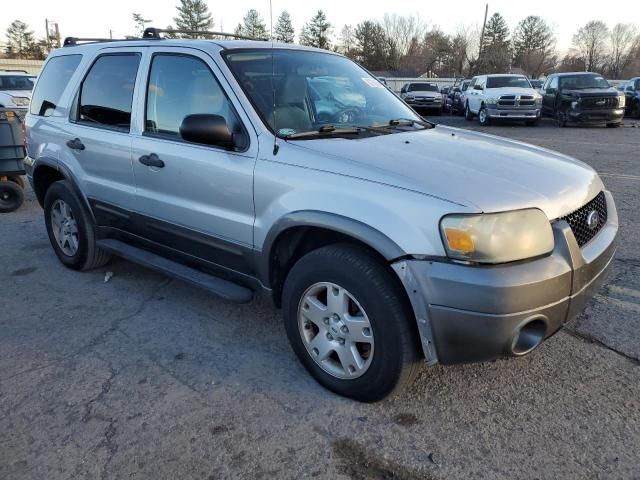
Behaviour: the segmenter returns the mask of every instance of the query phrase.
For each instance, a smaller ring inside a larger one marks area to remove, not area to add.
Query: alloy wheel
[[[58,199],[52,204],[50,216],[52,231],[55,239],[61,251],[67,256],[72,257],[78,251],[79,243],[79,234],[76,220],[72,210],[64,200]]]
[[[298,328],[307,352],[318,366],[327,373],[339,379],[352,379],[360,377],[368,370],[374,355],[374,340],[372,327],[367,314],[352,294],[338,285],[330,282],[320,282],[309,287],[303,295],[298,307]]]

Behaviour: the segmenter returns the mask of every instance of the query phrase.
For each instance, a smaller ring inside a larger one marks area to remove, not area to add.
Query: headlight
[[[435,97],[434,100],[434,102],[440,102],[442,101],[442,97]]]
[[[12,97],[12,102],[17,106],[28,106],[30,101],[29,98],[25,97]]]
[[[618,97],[618,107],[620,108],[624,108],[626,105],[626,97],[623,95],[619,96]]]
[[[535,105],[539,106],[542,105],[542,97],[536,97],[535,100]]]
[[[495,105],[497,102],[498,101],[494,98],[492,97],[488,97],[485,99],[485,103],[489,105]]]
[[[554,238],[550,223],[543,211],[536,209],[523,210],[491,214],[465,215],[448,215],[442,218],[440,225],[441,233],[445,249],[450,258],[481,263],[502,263],[526,259],[550,253],[554,247]]]

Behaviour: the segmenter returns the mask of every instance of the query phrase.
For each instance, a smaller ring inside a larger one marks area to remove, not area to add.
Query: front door
[[[542,108],[543,114],[551,116],[555,116],[556,102],[558,91],[559,80],[558,77],[553,77],[545,82],[544,92],[542,93],[543,97],[543,104]]]
[[[250,263],[247,252],[253,247],[254,206],[253,201],[253,174],[257,153],[257,138],[249,123],[243,115],[229,86],[223,79],[215,63],[204,53],[195,48],[152,48],[146,73],[146,95],[141,97],[138,109],[143,112],[140,116],[139,132],[134,135],[132,148],[136,187],[137,208],[144,231],[144,236],[173,249],[243,273],[254,273],[247,270]],[[184,118],[193,114],[214,114],[224,117],[235,138],[235,148],[231,149],[188,142],[181,137],[180,128]]]

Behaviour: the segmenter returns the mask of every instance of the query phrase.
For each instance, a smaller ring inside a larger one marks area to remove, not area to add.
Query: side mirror
[[[483,90],[483,87],[481,85],[474,85],[474,90],[481,90],[479,91]]]
[[[230,130],[224,117],[212,114],[193,114],[185,117],[180,127],[180,134],[183,139],[190,142],[222,147],[230,150],[234,148],[235,144],[233,134]]]

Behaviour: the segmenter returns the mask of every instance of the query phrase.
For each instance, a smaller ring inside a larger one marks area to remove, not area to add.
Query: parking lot
[[[629,122],[622,128],[558,128],[549,120],[536,127],[509,125],[482,128],[459,117],[442,116],[434,121],[517,139],[572,155],[595,167],[615,197],[621,221],[619,248],[609,279],[581,316],[527,357],[473,365],[424,368],[414,385],[401,396],[373,405],[361,404],[338,397],[319,386],[297,361],[288,344],[279,315],[265,296],[241,307],[119,259],[93,272],[79,273],[63,268],[49,245],[40,208],[31,191],[23,208],[0,219],[0,479],[132,478],[241,478],[444,479],[487,478],[640,479],[640,129]]]

